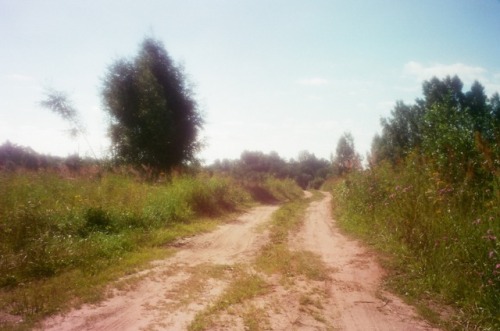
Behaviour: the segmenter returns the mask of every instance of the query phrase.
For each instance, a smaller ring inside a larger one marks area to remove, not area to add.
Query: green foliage
[[[342,176],[352,171],[361,169],[361,157],[356,152],[354,143],[354,139],[350,133],[344,133],[339,140],[337,144],[335,157],[333,161],[333,166],[334,172],[336,176]]]
[[[217,160],[210,168],[213,172],[225,173],[250,183],[261,182],[270,176],[279,179],[284,179],[288,178],[292,179],[303,189],[311,188],[318,189],[328,176],[331,170],[331,166],[329,162],[323,159],[319,159],[313,154],[303,150],[299,155],[298,160],[285,161],[277,153],[273,152],[266,154],[262,152],[256,152],[244,151],[239,160]]]
[[[452,186],[442,180],[438,173],[427,171],[424,161],[412,155],[397,172],[388,164],[383,164],[369,172],[353,174],[345,181],[338,184],[335,190],[337,216],[342,226],[363,236],[396,256],[398,271],[391,278],[401,291],[415,297],[432,293],[445,302],[456,306],[466,312],[457,323],[473,322],[487,326],[500,326],[498,318],[500,310],[500,241],[496,238],[500,232],[500,191],[498,187],[491,191],[471,193],[467,184]]]
[[[114,157],[118,162],[140,166],[144,165],[153,168],[158,171],[167,170],[175,166],[194,160],[194,153],[199,149],[200,144],[197,140],[198,131],[202,125],[202,119],[199,113],[191,91],[187,85],[182,68],[175,65],[160,42],[152,39],[144,39],[139,54],[132,61],[123,59],[115,62],[109,69],[104,80],[103,97],[105,108],[111,117],[111,123],[109,131],[112,142]]]
[[[397,104],[392,118],[385,120],[382,136],[375,138],[370,170],[352,174],[344,182],[335,184],[337,212],[343,226],[364,236],[397,257],[397,273],[391,277],[393,283],[404,293],[417,299],[432,293],[434,298],[457,307],[464,314],[457,317],[456,323],[462,325],[470,324],[492,329],[500,328],[500,242],[497,238],[500,232],[500,148],[500,132],[496,118],[498,96],[487,99],[481,85],[475,82],[468,93],[462,93],[462,83],[457,77],[441,80],[435,78],[423,84],[424,98],[412,106]]]
[[[373,141],[372,146],[372,158],[371,162],[375,163],[381,160],[389,160],[394,164],[398,162],[412,149],[420,145],[422,132],[423,118],[426,109],[419,104],[410,106],[398,101],[391,113],[391,118],[385,118],[381,120],[383,131],[382,136],[376,136]]]
[[[265,179],[264,185],[265,189],[270,192],[277,201],[288,201],[295,200],[303,196],[303,192],[301,188],[291,179],[277,179],[273,177],[269,177]]]
[[[449,183],[461,183],[464,179],[472,185],[481,186],[491,184],[491,172],[483,166],[486,160],[483,154],[477,147],[475,139],[481,135],[475,128],[477,123],[469,112],[459,110],[449,103],[434,104],[425,115],[425,125],[423,137],[422,150],[429,160],[429,164]]]
[[[374,165],[384,160],[388,160],[393,164],[397,164],[413,151],[418,151],[432,158],[438,158],[444,162],[445,157],[456,158],[460,153],[462,160],[459,166],[469,167],[474,172],[473,168],[485,160],[481,158],[480,154],[486,154],[487,162],[492,163],[499,159],[498,143],[500,142],[500,123],[497,119],[499,111],[498,95],[487,98],[482,85],[476,82],[472,85],[470,91],[462,93],[463,85],[458,76],[441,80],[435,78],[423,83],[424,99],[417,100],[415,105],[407,105],[398,101],[390,117],[382,120],[383,131],[381,135],[375,137],[373,142],[370,163]],[[454,172],[455,176],[462,176]]]

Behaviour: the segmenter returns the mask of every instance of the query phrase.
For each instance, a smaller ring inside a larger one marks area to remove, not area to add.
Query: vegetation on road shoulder
[[[176,177],[165,183],[149,183],[129,175],[106,173],[98,176],[82,175],[67,176],[60,172],[46,171],[33,172],[20,170],[0,173],[0,312],[11,320],[22,321],[26,326],[42,317],[66,308],[70,300],[73,304],[101,299],[105,284],[146,265],[147,261],[168,256],[169,250],[164,247],[179,238],[210,230],[222,221],[227,214],[246,208],[252,203],[252,197],[245,187],[231,178],[204,174]],[[301,192],[293,182],[269,180],[260,184],[261,189],[278,201],[286,198],[283,192]]]

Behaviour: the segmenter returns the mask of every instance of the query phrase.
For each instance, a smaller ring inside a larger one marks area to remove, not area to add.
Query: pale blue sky
[[[89,154],[83,140],[70,140],[64,132],[66,125],[57,116],[38,106],[46,86],[68,92],[86,124],[89,140],[97,153],[104,154],[110,144],[106,137],[107,119],[101,105],[101,81],[108,66],[117,58],[134,56],[143,37],[152,36],[162,41],[172,58],[183,65],[196,87],[197,99],[205,115],[206,123],[202,134],[207,146],[199,156],[210,162],[218,158],[237,158],[243,150],[275,151],[285,158],[296,157],[299,151],[306,150],[328,159],[343,131],[352,132],[358,150],[364,155],[369,149],[374,134],[380,130],[379,119],[389,114],[396,99],[411,102],[421,95],[421,82],[431,77],[458,74],[468,87],[475,78],[485,85],[488,95],[500,90],[500,0],[344,1],[203,0],[193,1],[134,1],[0,0],[0,144],[6,141],[33,147],[36,151],[64,156],[72,153]]]

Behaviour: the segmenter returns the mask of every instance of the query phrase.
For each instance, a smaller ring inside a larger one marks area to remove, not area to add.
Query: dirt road
[[[372,255],[359,244],[340,234],[331,218],[330,209],[331,195],[325,194],[324,199],[310,203],[301,229],[290,237],[290,250],[307,250],[319,255],[330,271],[327,281],[313,281],[300,277],[284,285],[277,277],[264,275],[270,291],[221,313],[210,329],[227,330],[267,329],[272,330],[435,330],[417,317],[413,308],[406,305],[398,298],[379,287],[383,272]],[[42,330],[186,330],[197,314],[205,309],[221,295],[233,277],[235,267],[244,264],[250,269],[255,258],[268,240],[268,231],[265,226],[277,206],[264,206],[255,208],[231,223],[220,227],[216,231],[184,241],[173,258],[157,262],[153,268],[139,275],[140,280],[131,282],[131,286],[115,291],[114,296],[98,305],[88,305],[63,315],[51,317],[42,324]],[[265,322],[253,326],[242,322],[242,311],[248,312],[249,308]]]
[[[332,270],[331,279],[327,287],[328,295],[328,308],[330,316],[334,316],[332,323],[338,330],[379,330],[383,331],[394,330],[438,330],[429,326],[426,322],[419,320],[413,308],[407,305],[399,298],[381,288],[381,281],[384,273],[372,253],[358,243],[341,234],[332,219],[330,209],[331,195],[327,194],[323,200],[311,203],[302,229],[297,236],[296,246],[308,250],[321,256],[323,260]]]

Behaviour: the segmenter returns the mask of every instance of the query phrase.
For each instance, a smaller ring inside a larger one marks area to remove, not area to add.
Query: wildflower
[[[479,225],[481,223],[481,219],[477,219],[473,221],[472,224],[475,225]]]
[[[496,264],[495,270],[496,269],[500,269],[500,263]]]
[[[404,188],[403,189],[403,193],[405,193],[411,190],[413,187],[414,186],[410,185]]]
[[[488,231],[487,229],[487,234],[481,238],[488,240],[496,241],[497,237],[494,235],[492,230],[490,228]]]
[[[490,259],[494,257],[495,253],[494,251],[490,251],[488,255]],[[498,265],[497,266],[498,268]]]

